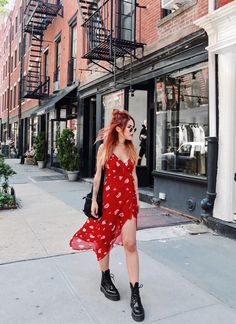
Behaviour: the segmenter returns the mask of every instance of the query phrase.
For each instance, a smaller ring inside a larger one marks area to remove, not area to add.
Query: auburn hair
[[[130,116],[128,112],[124,110],[112,109],[112,117],[110,122],[108,126],[100,130],[97,137],[96,142],[103,139],[103,147],[100,155],[99,153],[98,159],[101,159],[102,164],[105,164],[106,162],[112,154],[114,149],[119,141],[118,131],[117,133],[116,127],[120,127],[124,131],[126,127],[129,120],[132,120],[135,127],[135,122],[132,116]],[[135,164],[137,163],[137,153],[133,142],[129,140],[125,140],[124,145],[125,143],[125,149],[130,160]]]

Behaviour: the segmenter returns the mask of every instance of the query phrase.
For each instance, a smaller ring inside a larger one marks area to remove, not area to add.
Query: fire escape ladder
[[[44,33],[47,28],[52,22],[55,17],[59,15],[63,14],[63,8],[61,4],[56,0],[28,0],[25,8],[24,17],[24,38],[28,33],[30,36],[30,45],[29,54],[27,67],[28,69],[27,75],[23,77],[23,97],[26,98],[38,99],[42,99],[49,96],[49,90],[50,80],[49,76],[42,75],[42,59],[43,39]]]

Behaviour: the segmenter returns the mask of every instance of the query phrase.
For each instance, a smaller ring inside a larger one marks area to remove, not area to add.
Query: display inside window
[[[140,166],[146,166],[147,164],[147,91],[145,90],[136,90],[131,94],[129,96],[129,112],[131,116],[135,119],[135,126],[137,130],[134,134],[133,141],[138,153],[138,160],[137,164]]]
[[[77,146],[77,118],[73,118],[75,119],[71,119],[67,120],[67,128],[69,128],[73,130],[75,143]]]
[[[123,110],[124,108],[124,90],[120,90],[103,96],[102,98],[103,108],[103,127],[108,125],[112,115],[112,110],[115,109],[119,109]]]
[[[184,71],[179,71],[159,79],[156,84],[157,105],[156,118],[156,169],[159,171],[166,171],[182,173],[197,176],[206,176],[207,155],[208,119],[208,70],[207,66],[199,65]]]

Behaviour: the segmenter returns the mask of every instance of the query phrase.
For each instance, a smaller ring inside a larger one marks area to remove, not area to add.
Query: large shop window
[[[134,134],[133,140],[134,144],[137,149],[138,157],[138,165],[141,166],[146,166],[147,164],[147,157],[146,153],[147,147],[147,110],[148,94],[146,90],[135,90],[134,93],[129,95],[129,112],[131,116],[135,119],[135,126],[137,130]]]
[[[206,140],[208,136],[208,69],[205,63],[200,65],[159,78],[156,83],[157,106],[156,117],[156,170],[161,171],[177,172],[185,174],[206,177],[207,153],[207,144]]]
[[[102,127],[106,127],[108,124],[111,118],[113,109],[119,109],[123,110],[124,108],[124,90],[120,90],[103,96],[102,98],[103,108],[103,123]]]

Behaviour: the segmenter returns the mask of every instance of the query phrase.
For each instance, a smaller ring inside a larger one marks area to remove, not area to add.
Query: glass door
[[[50,154],[51,160],[51,166],[60,167],[60,164],[58,158],[58,153],[57,146],[56,141],[57,143],[57,138],[61,135],[62,131],[66,128],[67,124],[67,123],[66,119],[62,119],[58,120],[52,119],[51,122],[51,150]]]
[[[152,126],[152,119],[150,118],[151,110],[151,105],[148,104],[150,95],[149,94],[149,90],[143,90],[137,89],[131,94],[129,94],[128,102],[128,110],[130,114],[135,120],[135,126],[137,129],[133,139],[134,144],[137,150],[138,156],[137,170],[138,182],[140,187],[151,186],[153,181],[152,170],[153,172],[153,150],[152,135],[153,131]]]

